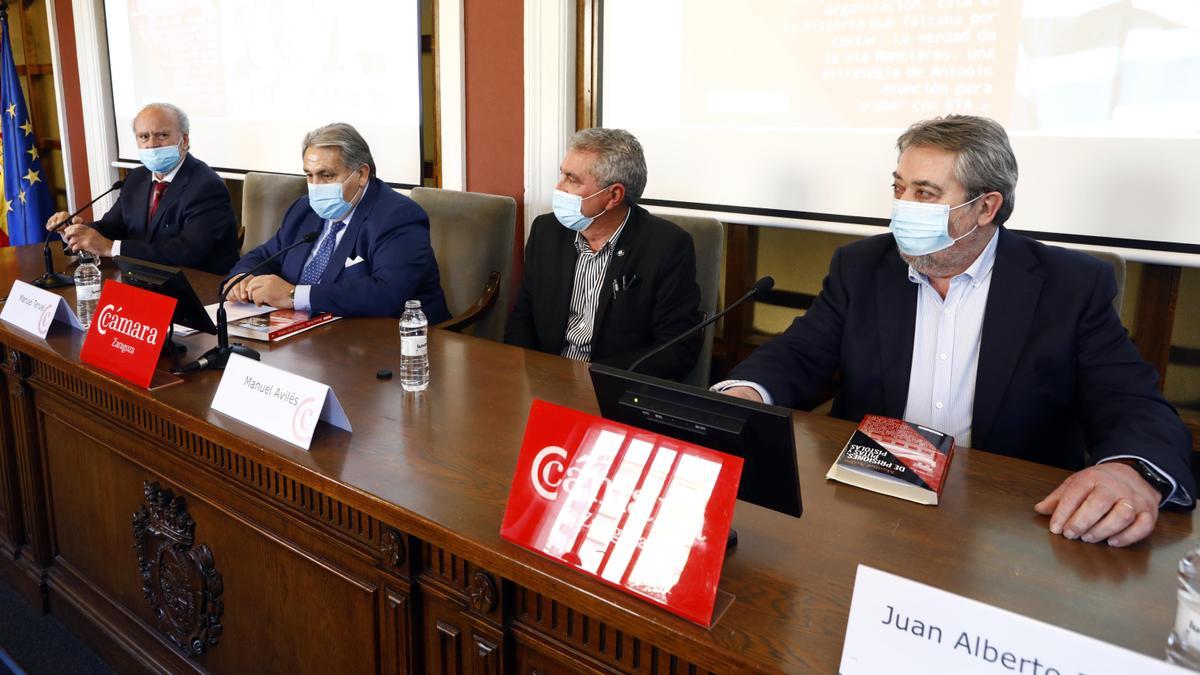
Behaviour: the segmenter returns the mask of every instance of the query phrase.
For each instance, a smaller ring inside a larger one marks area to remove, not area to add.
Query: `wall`
[[[518,204],[517,223],[523,223],[524,181],[524,27],[523,4],[514,0],[464,0],[466,156],[466,190],[514,197]],[[523,230],[518,226],[513,250],[517,260],[512,281],[515,290],[523,258]]]

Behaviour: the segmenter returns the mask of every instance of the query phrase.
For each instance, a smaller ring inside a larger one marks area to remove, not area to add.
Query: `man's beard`
[[[946,278],[955,276],[963,272],[971,265],[981,252],[982,248],[977,249],[974,245],[983,228],[977,228],[963,239],[948,248],[925,255],[911,256],[900,252],[901,258],[918,272],[928,277]],[[989,237],[982,240],[985,242],[990,241]]]

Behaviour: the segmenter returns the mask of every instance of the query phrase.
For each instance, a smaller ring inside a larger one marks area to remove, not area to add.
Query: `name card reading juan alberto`
[[[176,299],[115,281],[107,281],[97,302],[97,310],[80,353],[81,361],[118,376],[144,388],[148,388],[165,341],[176,303]]]
[[[500,534],[505,539],[630,593],[702,626],[710,627],[743,461],[739,458],[535,399],[532,404]]]
[[[1149,675],[1187,672],[1182,669],[1159,660],[1014,613],[862,565],[858,566],[839,671],[843,675],[958,673],[1048,675]],[[1061,604],[1071,606],[1071,589],[1062,589]],[[1164,643],[1170,620],[1164,622]]]
[[[328,385],[235,354],[230,356],[211,407],[242,422],[307,450],[310,446],[317,422],[323,421],[350,432],[352,427],[336,396]]]
[[[53,321],[68,323],[73,328],[82,330],[81,324],[73,311],[61,296],[39,288],[23,281],[17,280],[13,284],[3,308],[0,312],[0,319],[12,324],[41,338],[45,338]]]

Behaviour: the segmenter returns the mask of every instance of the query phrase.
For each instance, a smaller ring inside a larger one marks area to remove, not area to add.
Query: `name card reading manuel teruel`
[[[39,288],[23,281],[15,280],[0,314],[0,319],[12,324],[41,338],[45,338],[53,321],[68,323],[73,328],[83,330],[75,314],[61,296]]]
[[[323,421],[347,431],[352,431],[350,423],[336,396],[328,385],[234,354],[229,359],[212,404],[213,409],[306,450],[310,447],[317,421]]]
[[[1188,672],[1168,663],[1070,631],[859,564],[839,671],[840,675],[955,673],[1050,675],[1150,675]],[[1169,626],[1165,621],[1163,643]]]

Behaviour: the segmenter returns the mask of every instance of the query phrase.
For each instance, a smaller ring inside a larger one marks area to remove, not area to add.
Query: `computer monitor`
[[[714,393],[710,391],[598,364],[592,364],[589,369],[602,417],[743,458],[744,464],[738,498],[790,516],[801,517],[802,507],[791,410]]]
[[[159,294],[175,298],[177,302],[173,317],[174,323],[206,333],[215,335],[218,331],[216,326],[180,268],[168,266],[125,256],[118,256],[113,258],[121,272],[121,281]]]

